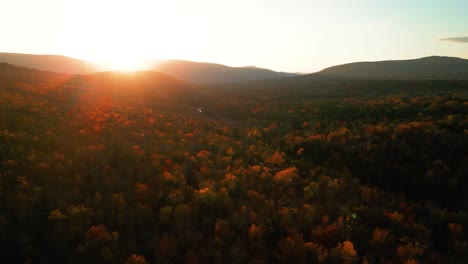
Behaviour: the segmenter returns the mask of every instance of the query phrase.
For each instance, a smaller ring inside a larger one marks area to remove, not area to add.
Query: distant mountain
[[[406,60],[377,61],[375,62],[359,62],[340,65],[327,68],[317,73],[311,74],[305,76],[315,76],[340,78],[351,79],[404,79],[425,78],[463,75],[468,73],[468,60],[454,57],[431,56],[418,59]]]
[[[334,66],[315,73],[302,75],[294,73],[277,72],[253,66],[241,67],[231,67],[219,64],[178,60],[168,60],[158,61],[149,65],[147,70],[160,72],[181,80],[198,84],[218,84],[223,83],[234,86],[243,86],[248,85],[252,82],[261,86],[278,85],[306,85],[310,83],[355,80],[373,80],[392,79],[397,80],[420,79],[468,79],[468,60],[459,58],[451,57],[432,56],[418,59],[365,62],[357,62]],[[77,74],[90,74],[108,70],[104,67],[90,62],[59,55],[38,55],[11,53],[0,53],[0,61],[19,66],[60,73]]]
[[[268,69],[258,68],[253,66],[241,67],[231,67],[223,65],[211,63],[197,62],[178,60],[167,60],[159,63],[154,66],[153,70],[167,74],[178,78],[187,81],[200,84],[223,83],[229,83],[254,80],[271,79],[298,75],[293,73],[277,72]]]
[[[100,65],[82,60],[72,58],[60,55],[37,55],[31,54],[9,53],[0,53],[0,62],[3,62],[18,66],[60,73],[77,74],[88,74],[97,72],[103,70],[103,69]]]
[[[259,68],[254,66],[242,67],[231,67],[219,64],[176,60],[165,60],[158,61],[147,67],[147,70],[155,71],[164,73],[178,79],[199,84],[214,83],[225,83],[243,81],[266,79],[270,79],[298,75],[293,73],[276,72],[271,70]],[[104,66],[86,61],[59,55],[40,55],[13,53],[0,53],[0,61],[18,66],[36,69],[61,73],[76,74],[89,74],[109,70],[109,68]]]
[[[221,88],[232,90],[238,89],[242,90],[275,89],[282,89],[290,87],[309,87],[312,85],[339,83],[356,80],[468,80],[468,60],[454,57],[431,56],[418,59],[408,60],[377,61],[373,62],[359,62],[340,65],[330,67],[315,73],[275,79],[258,80],[225,84]]]

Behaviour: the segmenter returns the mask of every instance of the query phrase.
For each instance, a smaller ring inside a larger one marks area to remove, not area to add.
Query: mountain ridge
[[[463,58],[444,56],[429,56],[416,59],[355,62],[332,66],[314,73],[302,74],[279,72],[254,66],[232,67],[215,63],[180,60],[155,60],[148,64],[147,70],[163,73],[179,80],[200,85],[212,84],[228,86],[235,86],[247,84],[276,85],[305,85],[316,83],[355,80],[381,80],[392,79],[397,80],[420,79],[438,79],[442,80],[451,79],[468,79],[468,60]],[[0,62],[4,62],[18,66],[68,74],[90,74],[104,71],[101,65],[60,55],[38,55],[14,53],[0,53]]]
[[[177,76],[178,78],[200,84],[224,83],[268,79],[274,79],[284,77],[296,76],[297,74],[292,73],[278,72],[268,69],[260,68],[255,66],[233,67],[215,63],[201,62],[197,62],[182,60],[166,60],[159,63],[152,68],[158,71],[173,76]]]
[[[256,90],[261,89],[273,89],[297,87],[307,88],[318,85],[335,84],[343,83],[351,81],[370,80],[468,80],[468,60],[463,58],[442,56],[430,56],[417,59],[360,62],[356,62],[332,66],[317,72],[290,77],[285,77],[276,79],[258,80],[226,84],[221,88],[231,90],[239,89],[242,90],[252,89]]]
[[[375,78],[379,79],[384,78],[410,78],[427,77],[433,75],[458,74],[468,72],[468,60],[456,57],[440,56],[429,56],[416,59],[398,60],[372,61],[356,62],[332,66],[324,69],[316,73],[306,75],[304,76],[321,75],[333,75],[337,77],[349,77],[361,79]]]
[[[69,57],[62,55],[33,54],[14,53],[0,53],[0,62],[3,62],[18,66],[46,71],[50,71],[58,73],[75,74],[88,74],[102,70],[103,66],[98,64],[87,61]]]

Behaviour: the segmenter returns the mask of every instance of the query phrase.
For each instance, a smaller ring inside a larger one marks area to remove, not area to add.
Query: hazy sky
[[[390,1],[368,0],[224,0],[174,0],[156,1],[130,0],[126,1],[110,0],[0,0],[0,52],[36,53],[41,54],[61,54],[78,58],[110,63],[123,66],[136,64],[143,59],[156,58],[170,58],[212,62],[235,66],[255,65],[280,71],[301,72],[313,72],[332,65],[358,61],[417,58],[432,55],[454,56],[468,58],[468,0],[394,0]]]

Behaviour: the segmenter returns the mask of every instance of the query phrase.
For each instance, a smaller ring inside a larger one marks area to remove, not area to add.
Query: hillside
[[[97,64],[64,56],[60,55],[38,55],[30,54],[8,53],[0,53],[0,62],[3,62],[18,66],[37,69],[45,71],[49,71],[61,73],[76,74],[87,74],[96,72],[102,70],[102,67]]]
[[[411,60],[378,61],[374,62],[358,62],[334,66],[315,73],[274,79],[245,81],[214,86],[214,87],[229,90],[265,90],[289,88],[305,88],[314,87],[322,85],[332,85],[347,84],[352,81],[381,80],[468,80],[468,60],[451,57],[443,57],[434,56]]]
[[[160,72],[181,80],[198,84],[222,84],[226,87],[239,87],[260,86],[267,87],[280,85],[285,86],[305,86],[315,83],[327,83],[354,80],[380,80],[384,79],[403,80],[431,79],[436,80],[468,80],[468,60],[452,57],[433,56],[418,59],[366,62],[358,62],[333,66],[316,73],[301,75],[291,73],[279,72],[250,66],[246,67],[231,67],[219,64],[178,60],[166,60],[152,62],[147,68],[152,71]],[[105,67],[85,61],[57,55],[39,55],[8,53],[0,53],[0,62],[6,62],[14,65],[48,71],[72,74],[89,74],[98,72],[106,69]]]
[[[0,83],[5,89],[35,96],[39,99],[44,99],[59,103],[69,104],[79,98],[81,104],[91,104],[104,101],[126,105],[131,104],[139,104],[143,106],[149,106],[160,109],[169,109],[173,111],[196,111],[193,101],[196,98],[204,97],[206,93],[193,85],[176,79],[162,73],[146,71],[132,73],[104,72],[82,75],[58,73],[20,67],[0,62]]]
[[[291,73],[276,72],[271,70],[254,67],[231,67],[219,64],[176,60],[164,60],[155,62],[149,65],[146,70],[154,71],[164,73],[178,79],[199,84],[214,83],[225,83],[243,81],[267,79],[298,75]],[[81,60],[59,55],[39,55],[11,53],[0,53],[0,62],[3,62],[18,66],[60,73],[75,74],[89,74],[109,70],[109,67]]]
[[[198,62],[175,60],[167,60],[155,65],[154,70],[188,81],[201,84],[218,83],[226,83],[248,81],[252,80],[271,79],[297,75],[292,73],[276,72],[271,70],[254,67],[231,67],[219,64]]]
[[[340,65],[327,68],[315,74],[308,75],[312,77],[313,75],[324,76],[333,76],[339,78],[362,79],[413,79],[450,76],[460,74],[465,74],[465,77],[468,77],[468,60],[452,57],[431,56],[418,59],[406,60],[379,61],[373,62],[359,62]]]
[[[185,89],[191,88],[194,85],[176,79],[172,77],[162,73],[150,71],[139,71],[141,72],[130,73],[108,72],[103,72],[82,76],[83,80],[93,87],[98,88],[107,87],[107,89],[112,89],[123,93],[128,92],[151,91],[151,90],[156,91],[159,93],[169,94],[179,92]]]

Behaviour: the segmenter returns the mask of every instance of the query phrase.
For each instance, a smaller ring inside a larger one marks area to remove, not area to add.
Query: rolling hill
[[[45,71],[49,71],[61,73],[74,74],[88,74],[100,71],[105,69],[103,67],[97,64],[82,60],[72,58],[60,55],[39,55],[31,54],[9,53],[0,53],[0,62],[3,62],[18,66],[36,69]]]
[[[216,83],[223,83],[245,81],[267,79],[277,78],[298,75],[293,73],[276,72],[271,70],[254,67],[231,67],[219,64],[176,60],[164,60],[151,62],[146,70],[161,72],[178,79],[199,84]],[[86,61],[58,55],[41,55],[10,53],[0,53],[0,62],[3,62],[18,66],[61,73],[76,74],[90,74],[98,72],[111,70],[107,67]]]
[[[338,82],[353,80],[468,80],[468,60],[454,57],[431,56],[418,59],[406,60],[397,60],[349,63],[330,67],[316,73],[301,75],[292,73],[278,72],[267,69],[252,67],[231,67],[224,65],[211,63],[176,60],[155,61],[148,66],[148,70],[162,73],[183,81],[198,84],[225,84],[221,87],[236,88],[242,87],[267,88],[273,86],[307,86],[311,84]],[[19,66],[49,71],[72,74],[90,74],[108,70],[102,66],[85,61],[58,55],[39,55],[8,53],[0,53],[0,61]]]
[[[255,90],[262,89],[281,89],[295,87],[301,87],[305,88],[316,85],[342,83],[350,81],[364,80],[362,81],[373,80],[381,81],[384,80],[468,80],[468,60],[454,57],[431,56],[418,59],[408,60],[377,61],[373,62],[359,62],[340,65],[330,67],[318,72],[309,74],[275,79],[259,80],[226,84],[221,87],[225,89]]]
[[[293,76],[298,75],[293,73],[277,72],[267,69],[252,67],[231,67],[219,64],[209,63],[178,60],[167,60],[159,63],[154,66],[153,70],[167,74],[178,78],[187,81],[200,84],[221,83],[227,83],[247,81],[255,80],[270,79]]]
[[[377,61],[375,62],[359,62],[340,65],[327,68],[317,73],[309,75],[307,76],[333,76],[337,78],[364,79],[413,79],[422,78],[441,77],[462,74],[468,77],[468,60],[454,57],[431,56],[418,59],[406,60]]]
[[[129,74],[114,72],[104,72],[82,75],[58,73],[16,66],[5,63],[0,63],[0,88],[30,95],[35,97],[39,100],[40,98],[68,104],[77,98],[81,99],[81,104],[94,104],[98,101],[106,100],[123,104],[130,104],[145,105],[157,108],[186,109],[197,109],[190,106],[192,99],[199,96],[203,96],[204,92],[191,84],[174,78],[165,74],[151,71],[143,71]]]

